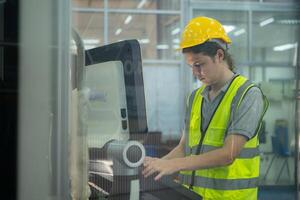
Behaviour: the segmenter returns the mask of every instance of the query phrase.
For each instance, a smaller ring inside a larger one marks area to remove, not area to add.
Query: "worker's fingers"
[[[149,157],[145,157],[144,160],[143,164],[145,165],[143,166],[146,166],[150,164],[152,162],[158,159],[158,158]]]
[[[156,181],[160,180],[162,176],[164,176],[165,175],[163,171],[162,171],[157,175],[156,176],[154,179]]]
[[[143,172],[143,174],[146,178],[147,177],[154,173],[156,170],[154,167],[150,166],[149,166],[146,168],[145,169]]]
[[[151,162],[152,161],[148,160],[146,161],[145,159],[143,163],[144,167],[148,166]]]
[[[142,172],[142,175],[143,173],[144,177],[147,177],[151,175],[156,172],[159,172],[160,171],[158,167],[157,165],[156,167],[156,161],[160,160],[158,158],[146,157],[144,161],[144,168]]]
[[[153,159],[152,157],[147,156],[144,158],[144,162],[145,162],[149,161]]]
[[[146,178],[150,176],[157,171],[155,168],[150,168],[146,173],[145,171],[144,177],[146,177]]]
[[[145,175],[150,171],[152,167],[150,165],[146,165],[143,170],[142,173],[144,175]]]
[[[142,175],[145,175],[149,170],[148,166],[147,168],[146,166],[142,171]]]

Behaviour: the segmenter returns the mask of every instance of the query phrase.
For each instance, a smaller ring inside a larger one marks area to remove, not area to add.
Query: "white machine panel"
[[[126,95],[124,77],[123,66],[121,61],[111,61],[107,62],[90,65],[86,68],[86,77],[84,86],[89,98],[89,109],[87,118],[88,136],[88,147],[101,147],[110,140],[114,139],[119,140],[128,140],[129,138],[128,116],[127,112]],[[122,109],[122,115],[120,114]]]

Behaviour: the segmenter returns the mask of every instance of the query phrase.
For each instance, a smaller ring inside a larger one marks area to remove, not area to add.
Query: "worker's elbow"
[[[231,154],[225,154],[224,158],[223,163],[225,166],[231,165],[235,160],[235,156],[234,158]]]
[[[185,154],[185,146],[183,144],[179,143],[176,148],[177,148],[180,153],[182,156],[182,158]]]
[[[184,157],[185,155],[184,149],[182,148],[180,148],[179,151],[179,157]]]

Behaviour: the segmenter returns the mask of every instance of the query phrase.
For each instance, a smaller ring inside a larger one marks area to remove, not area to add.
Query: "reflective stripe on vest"
[[[252,158],[259,155],[259,151],[258,147],[253,147],[255,148],[243,148],[240,153],[237,157],[238,158]],[[208,145],[203,145],[201,149],[201,150],[200,154],[208,152],[214,150],[218,149],[220,147],[216,147]],[[189,155],[193,154],[194,156],[196,153],[197,146],[191,148],[189,148],[192,153]]]
[[[194,185],[196,188],[192,189],[206,198],[205,194],[210,196],[213,195],[218,196],[222,195],[229,196],[233,196],[239,193],[238,189],[243,189],[248,188],[247,192],[257,192],[256,186],[257,187],[259,172],[259,161],[258,138],[256,133],[254,137],[247,141],[239,155],[232,164],[228,166],[199,170],[197,170],[195,174]],[[227,130],[234,114],[239,106],[248,90],[255,85],[242,76],[237,76],[231,83],[219,104],[208,126],[200,152],[200,154],[214,150],[222,147],[227,133]],[[188,115],[186,118],[186,130],[185,153],[187,157],[192,154],[196,154],[196,150],[200,139],[204,134],[201,133],[201,119],[202,99],[201,93],[205,87],[201,87],[192,93],[188,101]],[[183,184],[190,185],[192,171],[182,171],[179,177]],[[267,108],[267,104],[264,96],[264,114]],[[226,193],[217,190],[226,190]],[[261,123],[262,116],[261,115],[260,121]]]
[[[240,189],[253,188],[257,187],[258,183],[258,177],[249,179],[236,179],[232,180],[226,179],[218,179],[203,177],[195,177],[195,186],[199,187],[216,189],[221,190],[235,190]],[[179,177],[183,184],[188,185],[191,181],[191,175],[187,175],[179,174]]]

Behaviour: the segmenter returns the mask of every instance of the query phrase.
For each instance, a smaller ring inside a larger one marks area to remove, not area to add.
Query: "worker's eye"
[[[194,62],[193,67],[200,68],[204,65],[201,63],[195,63]]]

